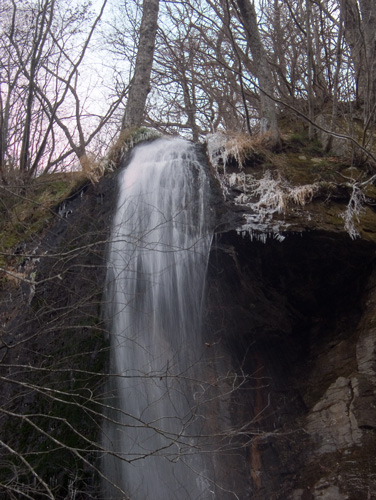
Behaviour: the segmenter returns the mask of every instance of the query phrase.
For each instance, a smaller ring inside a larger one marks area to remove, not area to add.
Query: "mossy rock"
[[[358,230],[362,239],[376,243],[376,217],[375,213],[369,206],[365,206],[362,212],[359,217]]]
[[[0,267],[15,266],[17,262],[16,254],[22,253],[21,248],[25,241],[32,244],[35,239],[39,237],[57,215],[57,207],[66,199],[73,195],[88,182],[80,171],[79,172],[61,173],[47,174],[31,180],[29,185],[22,189],[18,188],[11,190],[0,186],[0,191],[2,198],[0,229]]]

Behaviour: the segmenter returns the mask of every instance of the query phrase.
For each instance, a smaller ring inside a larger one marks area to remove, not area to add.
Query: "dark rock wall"
[[[251,487],[250,497],[254,500],[289,499],[299,500],[320,499],[366,500],[376,496],[374,448],[376,444],[375,377],[374,280],[374,246],[361,240],[353,241],[345,234],[332,234],[318,230],[300,235],[289,234],[282,243],[270,239],[264,244],[230,232],[216,236],[209,263],[206,328],[214,330],[217,343],[225,344],[232,354],[234,365],[246,379],[243,388],[233,397],[236,408],[233,424],[242,429],[243,443]]]
[[[25,242],[19,264],[20,275],[24,276],[24,281],[10,282],[0,290],[1,346],[0,375],[1,379],[0,412],[1,438],[7,447],[0,447],[0,498],[46,498],[47,486],[56,499],[71,498],[78,500],[100,498],[98,474],[95,468],[99,464],[93,443],[99,442],[103,391],[103,376],[108,356],[107,333],[101,317],[101,307],[106,270],[105,249],[116,201],[114,179],[106,178],[95,186],[88,184],[83,186],[59,207],[49,229],[34,242]],[[27,457],[29,467],[18,457]]]

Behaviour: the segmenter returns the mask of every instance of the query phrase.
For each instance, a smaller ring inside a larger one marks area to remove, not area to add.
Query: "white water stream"
[[[201,336],[200,323],[205,277],[211,238],[208,219],[208,181],[204,169],[197,160],[194,146],[184,140],[163,138],[136,148],[128,165],[121,175],[118,204],[113,226],[108,261],[108,313],[111,318],[111,372],[117,375],[112,386],[114,397],[110,404],[120,408],[109,415],[119,423],[104,426],[105,444],[122,459],[107,457],[104,461],[103,473],[133,500],[212,499],[214,495],[211,476],[213,464],[205,448],[202,426],[204,421],[199,404],[203,389],[201,378],[204,362],[205,343]],[[105,499],[121,499],[126,498],[120,491],[106,486]]]

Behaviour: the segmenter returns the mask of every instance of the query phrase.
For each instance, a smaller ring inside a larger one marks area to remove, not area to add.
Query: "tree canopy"
[[[102,155],[122,126],[147,125],[165,133],[180,134],[198,140],[215,131],[224,131],[268,134],[272,146],[279,144],[281,127],[287,122],[309,127],[310,133],[318,135],[328,150],[333,148],[332,136],[324,136],[322,130],[349,136],[362,147],[371,150],[374,136],[376,97],[375,3],[369,0],[264,0],[256,5],[249,0],[195,0],[169,3],[149,2],[106,0],[95,7],[83,1],[64,3],[60,0],[5,0],[1,7],[0,36],[1,57],[0,70],[0,178],[7,183],[14,173],[26,178],[45,172],[70,168],[79,162],[85,170]]]

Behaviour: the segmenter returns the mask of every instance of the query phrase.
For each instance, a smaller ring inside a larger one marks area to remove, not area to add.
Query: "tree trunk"
[[[153,62],[155,39],[158,26],[158,22],[159,0],[143,0],[143,11],[140,29],[140,35],[135,67],[134,74],[131,83],[126,107],[122,125],[122,129],[140,126],[143,122],[144,113],[147,96],[150,90],[150,78]]]
[[[260,103],[261,107],[260,112],[260,130],[261,134],[270,134],[270,147],[277,148],[280,144],[280,136],[278,128],[276,109],[275,104],[271,96],[273,96],[273,80],[271,70],[269,66],[264,48],[262,44],[258,28],[256,14],[254,6],[249,0],[236,0],[239,11],[240,20],[244,28],[245,33],[252,55],[254,65],[258,70],[255,76],[258,78],[260,90]]]
[[[22,141],[19,167],[22,174],[27,176],[28,171],[30,167],[30,156],[31,122],[33,118],[33,108],[35,97],[35,81],[38,70],[41,64],[42,52],[44,45],[52,23],[55,5],[55,0],[46,0],[37,15],[37,24],[38,28],[35,33],[30,60],[30,66],[27,77],[28,78],[27,89],[27,94],[23,134]]]
[[[376,85],[375,81],[376,73],[376,33],[375,29],[376,19],[376,3],[372,0],[359,0],[359,6],[357,0],[344,0],[342,6],[344,12],[345,34],[346,40],[350,47],[351,51],[351,56],[355,67],[358,84],[358,95],[360,103],[372,109],[375,101]]]
[[[340,74],[342,67],[342,52],[344,24],[343,13],[343,9],[341,9],[339,22],[337,42],[336,43],[336,64],[333,82],[333,99],[332,114],[330,128],[331,131],[334,131],[338,114],[339,94],[339,80]],[[325,145],[326,152],[330,152],[333,144],[333,135],[329,135],[327,144]]]
[[[367,119],[372,115],[374,115],[374,109],[376,102],[376,19],[376,5],[375,0],[359,0],[361,10],[362,24],[362,29],[364,38],[365,54],[365,59],[364,92],[366,96],[365,103],[365,115]]]
[[[314,131],[312,123],[314,120],[314,114],[313,91],[313,59],[312,36],[311,32],[312,12],[312,5],[310,0],[306,0],[306,23],[307,45],[307,75],[308,105],[309,129],[309,140],[313,140]]]

